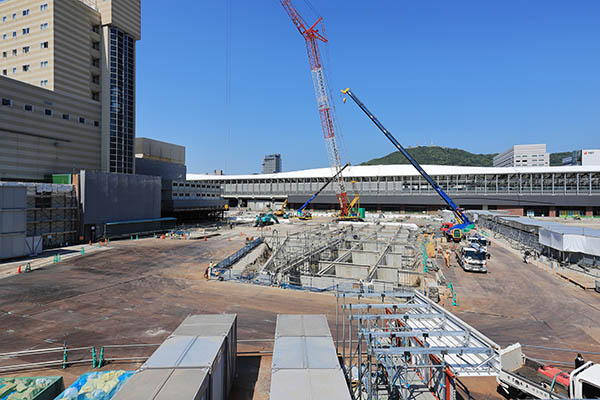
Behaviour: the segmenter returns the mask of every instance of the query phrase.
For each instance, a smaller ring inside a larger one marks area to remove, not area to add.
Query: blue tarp
[[[81,375],[78,379],[54,400],[110,400],[127,380],[133,375],[134,371],[105,371],[101,372],[92,372]],[[102,378],[108,377],[111,373],[118,375],[112,382],[117,381],[116,384],[96,385],[96,389],[82,393],[80,393],[82,388],[89,382],[92,381],[102,382]]]

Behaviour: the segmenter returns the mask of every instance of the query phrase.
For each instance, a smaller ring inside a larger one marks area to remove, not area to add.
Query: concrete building
[[[600,149],[585,149],[583,150],[573,151],[571,156],[562,159],[562,165],[581,165],[585,166],[600,165]]]
[[[81,169],[100,170],[108,172],[134,173],[135,103],[135,42],[140,39],[140,0],[6,0],[0,3],[0,160],[0,180],[41,181],[56,173],[74,173]]]
[[[600,166],[538,167],[503,168],[424,165],[424,169],[461,207],[472,209],[505,210],[514,215],[536,215],[555,216],[576,213],[580,215],[600,215]],[[374,166],[352,166],[345,169],[342,175],[346,182],[354,181],[353,186],[360,195],[360,205],[370,210],[413,211],[432,211],[443,208],[444,204],[438,195],[411,165],[378,165]],[[328,167],[308,170],[258,175],[227,175],[223,176],[188,174],[188,180],[198,183],[222,185],[224,198],[228,200],[231,207],[239,205],[260,208],[262,204],[278,202],[288,199],[288,207],[297,208],[319,189],[332,174]],[[310,205],[317,209],[338,209],[336,196],[337,185],[329,185]]]
[[[222,197],[222,185],[190,182],[186,181],[185,148],[186,147],[147,138],[136,138],[135,146],[136,160],[136,174],[161,177],[161,212],[163,216],[174,216],[185,219],[196,219],[214,216],[218,213],[222,213],[226,202]]]
[[[262,174],[278,173],[282,171],[281,154],[271,154],[269,155],[265,155],[262,165]]]
[[[493,158],[493,167],[526,167],[549,166],[549,153],[546,152],[546,144],[532,144],[530,145],[517,145],[513,146],[507,150]]]

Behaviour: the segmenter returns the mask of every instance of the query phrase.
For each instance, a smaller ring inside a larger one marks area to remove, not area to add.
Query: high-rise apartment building
[[[66,173],[86,169],[125,173],[134,173],[135,109],[135,42],[140,39],[140,22],[141,0],[4,0],[0,5],[0,179],[41,180],[53,173]]]
[[[549,153],[546,152],[546,144],[530,144],[526,145],[515,145],[493,158],[493,167],[516,167],[549,166]]]
[[[265,155],[262,165],[262,174],[278,173],[282,171],[281,154],[271,154],[269,155]]]

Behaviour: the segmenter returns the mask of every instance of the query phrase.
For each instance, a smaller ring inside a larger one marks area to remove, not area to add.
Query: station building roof
[[[433,176],[456,175],[492,175],[501,174],[578,173],[600,173],[600,165],[594,166],[563,166],[541,167],[480,167],[436,165],[422,165],[423,169],[429,174]],[[221,175],[199,174],[187,173],[187,180],[245,180],[268,179],[327,178],[333,176],[334,172],[332,168],[318,168],[270,174],[255,174]],[[388,165],[350,166],[343,171],[342,176],[347,177],[371,177],[394,176],[419,176],[418,172],[411,164],[396,164]]]

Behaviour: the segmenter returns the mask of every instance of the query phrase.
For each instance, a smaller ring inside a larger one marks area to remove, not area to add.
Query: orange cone
[[[18,272],[16,273],[21,274],[21,265],[19,265],[18,268]]]
[[[205,236],[203,240],[203,241],[207,241],[207,237]]]

